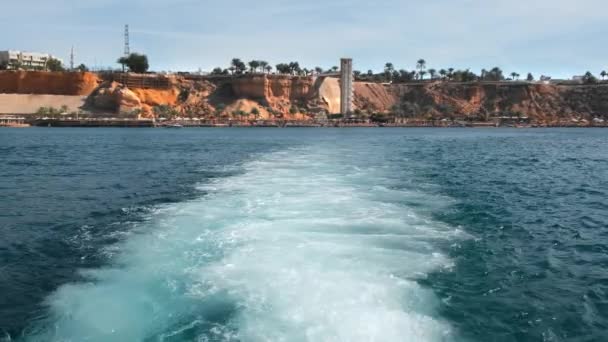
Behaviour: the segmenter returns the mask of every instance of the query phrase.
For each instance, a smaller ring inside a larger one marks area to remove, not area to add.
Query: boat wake
[[[362,161],[347,151],[329,150],[316,146],[273,153],[246,164],[241,174],[199,185],[207,194],[200,199],[166,206],[140,227],[141,233],[128,237],[109,267],[84,272],[89,282],[64,285],[48,299],[49,317],[26,333],[25,340],[34,341],[448,341],[453,339],[454,330],[435,313],[437,299],[431,291],[423,288],[416,281],[432,271],[451,267],[451,261],[439,251],[438,244],[458,238],[460,231],[427,218],[407,203],[416,202],[419,207],[441,205],[443,198],[397,187],[396,170],[378,161]]]

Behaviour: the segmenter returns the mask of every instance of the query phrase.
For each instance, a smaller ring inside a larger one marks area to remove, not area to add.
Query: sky
[[[397,69],[413,70],[419,58],[427,60],[427,68],[469,68],[477,73],[483,68],[501,67],[505,73],[516,72],[522,75],[532,72],[535,76],[548,75],[558,78],[569,78],[591,70],[596,75],[608,68],[608,23],[606,19],[608,0],[396,0],[373,1],[353,0],[258,0],[254,1],[174,0],[44,0],[14,1],[3,0],[0,17],[0,50],[14,50],[48,52],[69,63],[70,48],[74,46],[76,64],[83,63],[91,67],[118,67],[115,61],[124,51],[124,25],[129,23],[131,52],[147,53],[153,71],[208,71],[215,67],[227,67],[231,58],[266,60],[273,65],[283,62],[298,61],[303,68],[338,66],[340,57],[353,57],[355,69],[380,71],[387,62],[393,63]]]

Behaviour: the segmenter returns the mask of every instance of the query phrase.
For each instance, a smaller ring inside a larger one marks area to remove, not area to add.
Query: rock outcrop
[[[239,77],[229,81],[235,98],[243,98],[255,100],[264,106],[288,116],[292,107],[300,107],[305,106],[310,97],[311,91],[314,82],[312,77],[297,77],[278,75],[269,76],[267,75],[256,75]]]
[[[420,117],[430,116],[439,117],[487,117],[499,115],[516,115],[527,116],[538,122],[548,122],[562,118],[579,117],[584,118],[601,117],[608,118],[608,84],[586,85],[558,85],[516,82],[484,83],[451,83],[443,82],[408,84],[392,84],[362,83],[356,82],[355,87],[355,104],[356,108],[373,112],[399,112],[407,116]]]
[[[97,110],[121,113],[127,113],[142,109],[142,102],[135,92],[116,82],[105,82],[89,96],[88,106]]]

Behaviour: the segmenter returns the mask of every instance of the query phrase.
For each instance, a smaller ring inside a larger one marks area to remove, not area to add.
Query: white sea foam
[[[397,190],[390,186],[392,169],[381,164],[363,163],[337,152],[310,147],[267,155],[245,165],[243,173],[201,185],[209,194],[198,200],[172,205],[160,211],[142,227],[142,234],[132,236],[123,244],[112,268],[88,271],[91,283],[64,285],[49,299],[50,311],[49,323],[29,332],[28,340],[89,341],[237,341],[447,341],[453,339],[453,330],[435,314],[437,300],[433,293],[417,284],[416,280],[437,269],[450,267],[451,263],[436,247],[437,242],[453,239],[458,231],[431,220],[403,203],[409,201],[438,205],[443,199],[426,194]]]

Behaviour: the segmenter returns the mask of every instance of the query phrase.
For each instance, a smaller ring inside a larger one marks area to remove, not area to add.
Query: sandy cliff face
[[[309,107],[315,112],[323,111],[329,114],[340,113],[340,93],[341,95],[339,80],[336,78],[323,77],[317,79],[311,91],[309,98]]]
[[[241,98],[264,99],[270,102],[277,99],[282,99],[294,101],[303,100],[307,99],[313,85],[313,81],[312,77],[301,77],[281,76],[255,75],[253,76],[239,77],[229,81],[236,97]]]
[[[152,113],[152,108],[156,106],[166,105],[173,106],[179,105],[178,104],[179,88],[178,90],[176,87],[164,90],[154,89],[130,89],[134,96],[142,104],[138,107],[141,108],[145,116]]]
[[[292,106],[304,105],[309,99],[313,85],[313,77],[301,77],[281,76],[255,75],[253,76],[240,77],[229,81],[232,88],[233,93],[236,98],[243,99],[241,98],[256,100],[262,105],[270,108],[285,115],[289,115],[289,111]]]
[[[61,95],[89,95],[98,85],[99,79],[96,74],[87,72],[54,72],[32,71],[2,71],[0,74],[0,93],[13,94],[38,94]]]
[[[354,104],[355,108],[362,110],[386,112],[390,111],[393,106],[399,103],[402,91],[402,87],[396,87],[391,85],[385,84],[362,82],[354,82]]]
[[[215,98],[214,105],[219,106],[226,105],[225,115],[232,117],[235,111],[248,113],[255,108],[259,111],[258,119],[271,119],[275,118],[293,120],[310,120],[309,109],[310,96],[314,87],[314,81],[312,77],[296,77],[281,75],[247,75],[239,77],[224,79],[218,86],[218,96],[211,95],[211,98]]]

